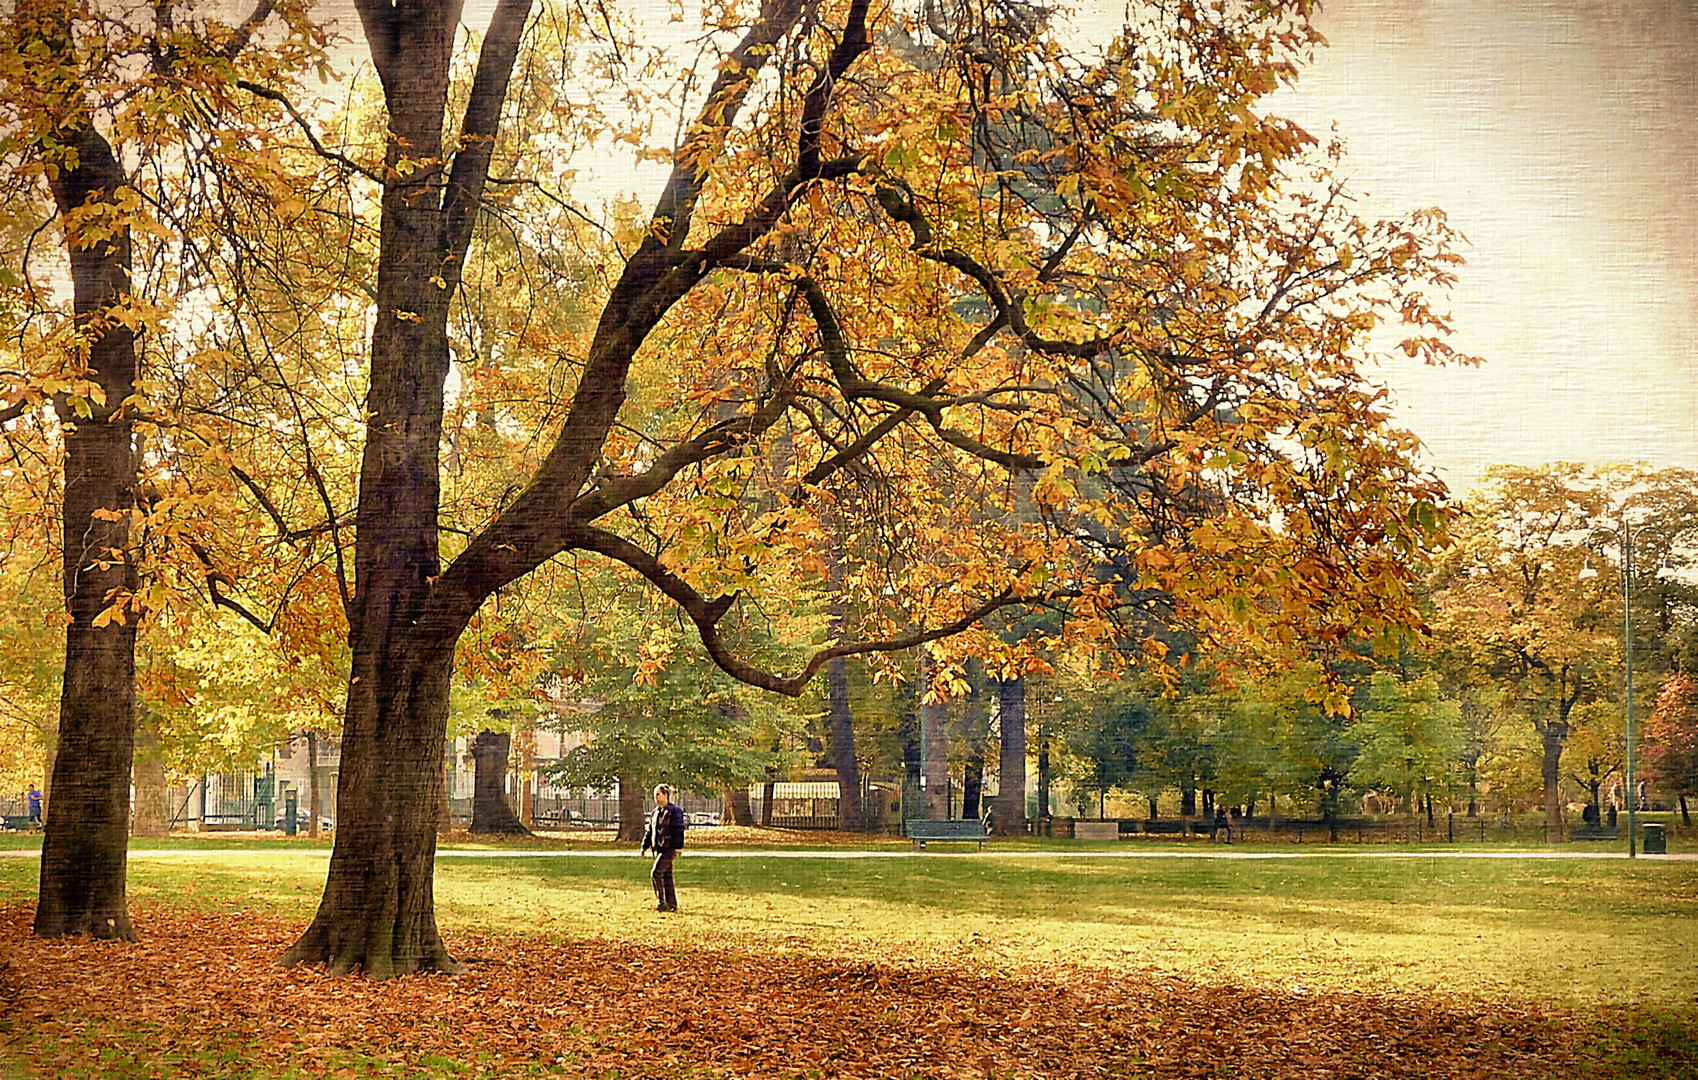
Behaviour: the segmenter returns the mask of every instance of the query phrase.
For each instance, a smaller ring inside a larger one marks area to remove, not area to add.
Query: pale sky
[[[1350,149],[1346,166],[1367,215],[1388,216],[1437,205],[1472,243],[1453,300],[1457,349],[1486,358],[1484,367],[1431,369],[1398,357],[1380,368],[1403,424],[1417,433],[1455,492],[1462,493],[1493,463],[1628,462],[1698,468],[1698,386],[1690,353],[1698,333],[1698,188],[1698,15],[1694,0],[1330,0],[1317,21],[1331,42],[1292,93],[1279,95],[1274,107],[1324,139],[1334,123]],[[599,188],[628,192],[655,183],[629,166],[587,161]],[[1125,0],[1075,0],[1079,23],[1118,25]],[[636,0],[658,29],[664,25],[667,0]],[[350,34],[358,34],[349,0],[327,3]],[[488,0],[470,0],[467,21],[487,22]]]
[[[1691,354],[1698,324],[1698,146],[1691,127],[1698,110],[1698,12],[1691,0],[1332,0],[1318,21],[1332,45],[1278,109],[1323,137],[1334,120],[1349,146],[1348,173],[1378,214],[1439,205],[1471,243],[1453,303],[1457,346],[1488,361],[1479,369],[1429,369],[1405,361],[1382,368],[1406,424],[1426,441],[1433,461],[1460,493],[1491,463],[1644,461],[1656,467],[1698,467],[1698,388]]]

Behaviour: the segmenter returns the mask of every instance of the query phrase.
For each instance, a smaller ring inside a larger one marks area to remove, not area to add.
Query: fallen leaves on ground
[[[955,969],[936,963],[848,964],[812,955],[642,948],[625,943],[477,937],[451,941],[469,971],[376,982],[275,966],[296,928],[267,916],[191,914],[147,907],[133,912],[141,945],[29,937],[29,910],[15,906],[0,908],[0,1056],[25,1075],[262,1075],[294,1069],[301,1075],[437,1075],[432,1064],[477,1061],[498,1075],[535,1068],[596,1077],[1046,1077],[1485,1078],[1558,1076],[1575,1064],[1584,1026],[1564,1014],[1526,1008],[1347,993],[1312,994],[1251,987],[1224,989],[1146,972],[1112,973],[1058,966],[1046,975],[1013,978]]]

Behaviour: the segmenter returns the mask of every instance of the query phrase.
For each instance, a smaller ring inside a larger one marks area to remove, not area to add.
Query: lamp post
[[[1633,566],[1632,561],[1632,535],[1624,514],[1620,519],[1620,532],[1622,549],[1622,589],[1624,605],[1624,648],[1626,704],[1626,779],[1628,806],[1629,858],[1637,858],[1636,816],[1639,802],[1636,786],[1636,750],[1633,691],[1632,611],[1631,607]],[[1579,574],[1581,581],[1596,577],[1598,572],[1588,561]]]

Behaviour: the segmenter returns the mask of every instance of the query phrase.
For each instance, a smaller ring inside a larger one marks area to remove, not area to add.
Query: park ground
[[[37,865],[21,840],[0,861],[0,1074],[9,1077],[467,1077],[549,1075],[604,1078],[819,1077],[1698,1077],[1698,861],[1554,858],[1510,850],[1498,858],[1456,858],[1457,850],[1239,849],[1231,860],[1215,845],[1141,847],[1136,859],[1058,842],[995,845],[981,858],[968,847],[918,856],[891,845],[857,858],[853,840],[728,834],[679,862],[682,915],[650,911],[645,863],[596,836],[477,846],[450,836],[437,870],[438,919],[467,972],[374,982],[273,963],[310,917],[322,886],[328,845],[235,838],[162,841],[130,863],[131,912],[144,939],[140,946],[28,936]]]

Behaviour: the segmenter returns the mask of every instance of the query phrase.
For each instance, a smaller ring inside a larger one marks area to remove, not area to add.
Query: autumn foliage
[[[216,1075],[234,1058],[255,1075],[415,1075],[432,1066],[516,1074],[535,1067],[576,1076],[919,1077],[1243,1076],[1279,1080],[1325,1075],[1485,1080],[1565,1075],[1581,1069],[1591,1021],[1555,1011],[1413,1000],[1394,993],[1314,993],[1244,986],[1209,986],[1151,972],[1051,967],[1021,975],[997,974],[942,962],[841,962],[800,952],[764,955],[706,949],[677,952],[597,941],[521,941],[491,937],[456,942],[469,971],[378,982],[331,979],[318,969],[279,969],[271,960],[289,939],[290,928],[252,915],[138,915],[145,943],[121,950],[83,942],[28,940],[20,910],[0,911],[1,1050],[24,1077],[87,1075],[116,1067],[170,1068],[173,1076]]]

